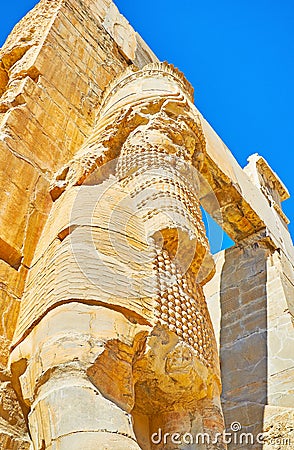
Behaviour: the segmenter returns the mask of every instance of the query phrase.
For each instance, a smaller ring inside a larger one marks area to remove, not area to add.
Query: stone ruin
[[[160,62],[110,0],[42,0],[13,30],[0,52],[0,131],[2,204],[0,221],[1,319],[0,330],[0,447],[6,450],[57,450],[251,449],[294,449],[294,330],[294,250],[281,202],[289,197],[287,189],[262,156],[250,155],[244,170],[194,105],[192,86],[174,66]],[[235,245],[212,256],[202,216],[204,209],[233,240]]]

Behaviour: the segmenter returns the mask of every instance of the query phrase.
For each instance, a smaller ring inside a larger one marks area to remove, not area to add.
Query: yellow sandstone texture
[[[293,424],[293,375],[294,251],[281,204],[290,194],[263,158],[253,154],[244,170],[194,106],[193,89],[177,68],[159,61],[110,0],[43,0],[15,27],[0,52],[0,180],[2,191],[0,226],[1,319],[0,340],[0,448],[5,450],[188,449],[268,449],[294,447]],[[200,204],[235,241],[235,246],[212,257],[201,213]],[[222,433],[236,422],[254,438],[254,444],[226,440]],[[198,435],[206,436],[202,444],[190,443]],[[263,442],[255,440],[262,432]]]

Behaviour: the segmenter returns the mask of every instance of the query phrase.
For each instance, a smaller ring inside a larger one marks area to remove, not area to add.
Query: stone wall
[[[293,379],[293,341],[294,337],[293,320],[287,301],[293,298],[293,285],[286,274],[289,263],[281,251],[275,250],[264,241],[260,240],[260,236],[254,236],[250,243],[243,242],[216,255],[217,271],[215,278],[205,287],[206,296],[219,341],[223,387],[222,400],[226,424],[229,429],[231,423],[239,422],[242,426],[242,433],[252,433],[255,437],[260,433],[266,432],[265,436],[269,439],[275,436],[273,430],[280,422],[278,439],[290,439],[293,443],[293,431],[290,425],[293,421],[294,405],[292,390],[290,386]],[[228,448],[249,448],[245,441],[240,447],[235,444]],[[256,443],[254,448],[275,448],[273,444],[267,447]]]

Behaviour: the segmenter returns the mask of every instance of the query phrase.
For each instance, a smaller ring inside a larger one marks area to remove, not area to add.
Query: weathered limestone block
[[[23,253],[22,249],[27,229],[27,222],[30,216],[30,206],[33,201],[33,195],[32,193],[35,188],[38,181],[39,175],[35,172],[33,167],[25,161],[20,159],[10,151],[8,146],[0,143],[2,156],[5,158],[5,164],[0,172],[0,179],[3,191],[1,206],[1,222],[0,249],[1,259],[17,270],[21,264]]]
[[[216,275],[204,288],[219,344],[223,379],[223,407],[227,428],[234,422],[239,422],[244,433],[252,433],[256,448],[275,448],[290,438],[292,409],[293,405],[292,385],[293,381],[293,319],[287,301],[291,303],[293,286],[291,282],[291,264],[282,250],[275,250],[264,231],[242,243],[215,256],[216,262]],[[228,448],[247,448],[246,443],[230,444]],[[264,444],[255,442],[259,433],[265,433]],[[277,411],[276,420],[266,416],[265,411]]]
[[[0,422],[0,444],[2,449],[21,450],[26,450],[30,448],[30,440],[27,432],[27,428],[22,409],[19,404],[17,397],[8,376],[6,381],[0,381],[0,409],[1,413]]]
[[[28,76],[34,79],[38,76],[38,71],[34,66],[34,61],[50,29],[62,0],[54,0],[50,2],[42,1],[15,26],[13,31],[6,41],[0,52],[0,58],[2,70],[7,74],[3,79],[7,82],[2,84],[2,91],[10,89],[10,85],[14,80]]]
[[[281,407],[289,408],[293,408],[294,402],[294,394],[292,389],[294,370],[293,366],[294,348],[293,313],[287,300],[293,300],[293,286],[287,275],[287,267],[285,263],[285,257],[276,251],[267,262],[267,284],[268,306],[268,396],[269,404]]]
[[[294,408],[284,408],[273,406],[266,406],[264,413],[264,436],[263,438],[264,442],[263,449],[267,450],[271,450],[273,448],[280,450],[282,450],[286,448],[292,450],[294,447],[294,432],[293,428],[294,418]]]
[[[278,213],[279,217],[283,223],[287,225],[289,222],[288,218],[286,217],[281,208],[281,202],[288,199],[290,196],[288,190],[278,177],[273,171],[265,160],[265,159],[256,154],[249,156],[248,160],[249,164],[243,170],[248,174],[250,178],[256,186],[258,186],[261,191],[267,199],[271,207]]]

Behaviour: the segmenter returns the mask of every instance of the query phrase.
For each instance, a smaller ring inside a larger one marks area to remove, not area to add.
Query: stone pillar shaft
[[[120,449],[153,448],[148,434],[158,426],[169,433],[200,430],[212,436],[223,427],[219,398],[221,389],[218,357],[213,329],[202,288],[215,271],[201,215],[199,199],[200,175],[198,171],[205,151],[205,143],[196,111],[192,102],[192,89],[181,73],[167,64],[150,64],[140,71],[134,68],[127,71],[106,90],[94,132],[75,158],[57,174],[50,193],[55,202],[36,253],[23,303],[15,339],[14,362],[24,357],[29,363],[21,379],[24,398],[30,408],[29,421],[35,449],[78,449],[111,448]],[[171,440],[163,449],[185,448],[185,441],[178,448]],[[144,430],[137,424],[139,416],[146,425]],[[225,448],[220,442],[214,448]]]

